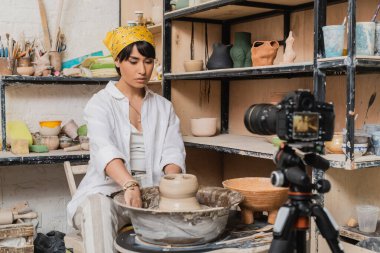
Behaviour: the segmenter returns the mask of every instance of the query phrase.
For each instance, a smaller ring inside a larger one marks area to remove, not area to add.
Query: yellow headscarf
[[[115,60],[119,53],[127,46],[135,42],[140,41],[145,41],[149,43],[154,46],[155,46],[153,34],[148,30],[146,26],[125,26],[123,27],[119,27],[107,33],[106,38],[102,41],[109,50],[114,60]]]

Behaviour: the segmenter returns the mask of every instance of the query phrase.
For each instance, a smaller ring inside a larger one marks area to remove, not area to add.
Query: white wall
[[[45,233],[54,229],[66,232],[66,203],[70,200],[70,196],[62,164],[49,165],[0,166],[0,208],[11,207],[16,201],[28,200],[30,204],[40,215],[40,227],[39,232]],[[66,121],[72,118],[79,124],[83,124],[83,109],[90,96],[104,86],[66,86],[61,85],[43,86],[29,85],[31,86],[14,86],[6,88],[6,106],[8,119],[20,119],[25,121],[32,132],[38,131],[38,121],[42,120],[51,119]],[[67,50],[64,55],[64,59],[70,59],[100,50],[106,51],[102,41],[107,31],[119,24],[119,0],[64,0],[61,27],[67,38]],[[5,33],[9,33],[17,39],[22,30],[28,40],[38,36],[43,42],[43,36],[37,0],[1,0],[0,17],[0,33],[3,44],[5,40]],[[44,0],[50,33],[51,35],[56,22],[58,0]]]

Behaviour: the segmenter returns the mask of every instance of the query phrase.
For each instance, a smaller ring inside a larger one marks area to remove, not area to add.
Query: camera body
[[[262,135],[277,134],[280,139],[285,140],[289,143],[304,142],[314,142],[327,141],[332,139],[334,131],[334,121],[335,117],[333,104],[315,101],[314,95],[307,90],[297,90],[286,95],[284,99],[277,105],[265,104],[257,104],[250,107],[246,112],[244,120],[246,128],[253,133]]]

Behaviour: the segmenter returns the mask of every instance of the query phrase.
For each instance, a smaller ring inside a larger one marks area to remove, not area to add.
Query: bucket
[[[370,55],[368,56],[374,55],[375,45],[375,34],[376,26],[375,22],[357,22],[356,27],[356,54],[359,55]]]
[[[322,27],[323,35],[324,39],[325,53],[326,58],[333,57],[338,57],[343,55],[344,42],[344,38],[345,26],[343,25],[333,25],[329,26],[326,26]]]

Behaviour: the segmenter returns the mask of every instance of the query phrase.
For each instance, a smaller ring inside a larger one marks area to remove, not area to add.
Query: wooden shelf
[[[156,24],[158,25],[149,26],[147,27],[150,32],[154,34],[157,34],[162,32],[162,24]]]
[[[378,226],[379,229],[373,233],[366,233],[359,231],[358,227],[352,228],[346,226],[342,226],[339,231],[340,236],[351,239],[356,241],[360,241],[371,238],[380,238],[380,226]]]
[[[366,168],[373,167],[379,167],[380,165],[380,156],[370,155],[363,156],[355,158],[355,160],[351,162],[350,160],[345,160],[346,158],[344,154],[328,154],[324,156],[324,157],[330,161],[330,166],[333,168],[337,168],[349,170],[353,170]]]
[[[167,19],[177,19],[181,20],[192,19],[208,20],[206,22],[219,21],[215,23],[225,21],[233,23],[238,23],[244,21],[244,19],[258,19],[271,16],[283,14],[284,11],[292,12],[304,10],[313,8],[315,2],[308,0],[244,0],[246,1],[238,0],[213,0],[197,5],[176,10],[165,13],[164,18]],[[343,2],[342,0],[329,0],[328,3],[333,4]]]
[[[183,136],[184,142],[187,147],[191,147],[205,149],[220,152],[260,158],[268,159],[272,159],[275,152],[276,152],[277,148],[267,141],[266,137],[258,136],[244,136],[228,134],[222,134],[212,137],[203,137]]]
[[[161,85],[162,84],[162,80],[152,80],[148,82],[148,85],[157,85],[157,84]]]
[[[78,151],[66,152],[61,149],[59,150],[54,150],[47,153],[31,153],[26,155],[20,156],[7,151],[0,152],[0,165],[11,165],[32,164],[49,164],[62,163],[65,161],[75,161],[86,162],[90,159],[89,151]]]
[[[0,76],[0,82],[6,85],[12,85],[29,84],[34,83],[32,84],[49,85],[80,85],[84,84],[89,85],[96,85],[105,84],[112,80],[119,80],[119,77],[107,78],[97,78],[75,77],[61,77],[49,76],[45,77],[25,76]]]
[[[358,73],[379,73],[380,69],[380,56],[357,56],[355,62],[354,60],[354,64]],[[318,59],[318,68],[327,71],[331,71],[346,72],[348,63],[348,59],[345,55],[341,57],[334,57],[330,58]]]
[[[173,80],[187,80],[210,79],[228,79],[232,80],[245,79],[275,78],[290,78],[312,76],[313,74],[313,66],[312,62],[306,62],[302,63],[297,63],[291,64],[263,66],[257,67],[235,68],[225,69],[211,70],[199,71],[195,72],[173,73],[165,73],[164,76],[166,79]]]

